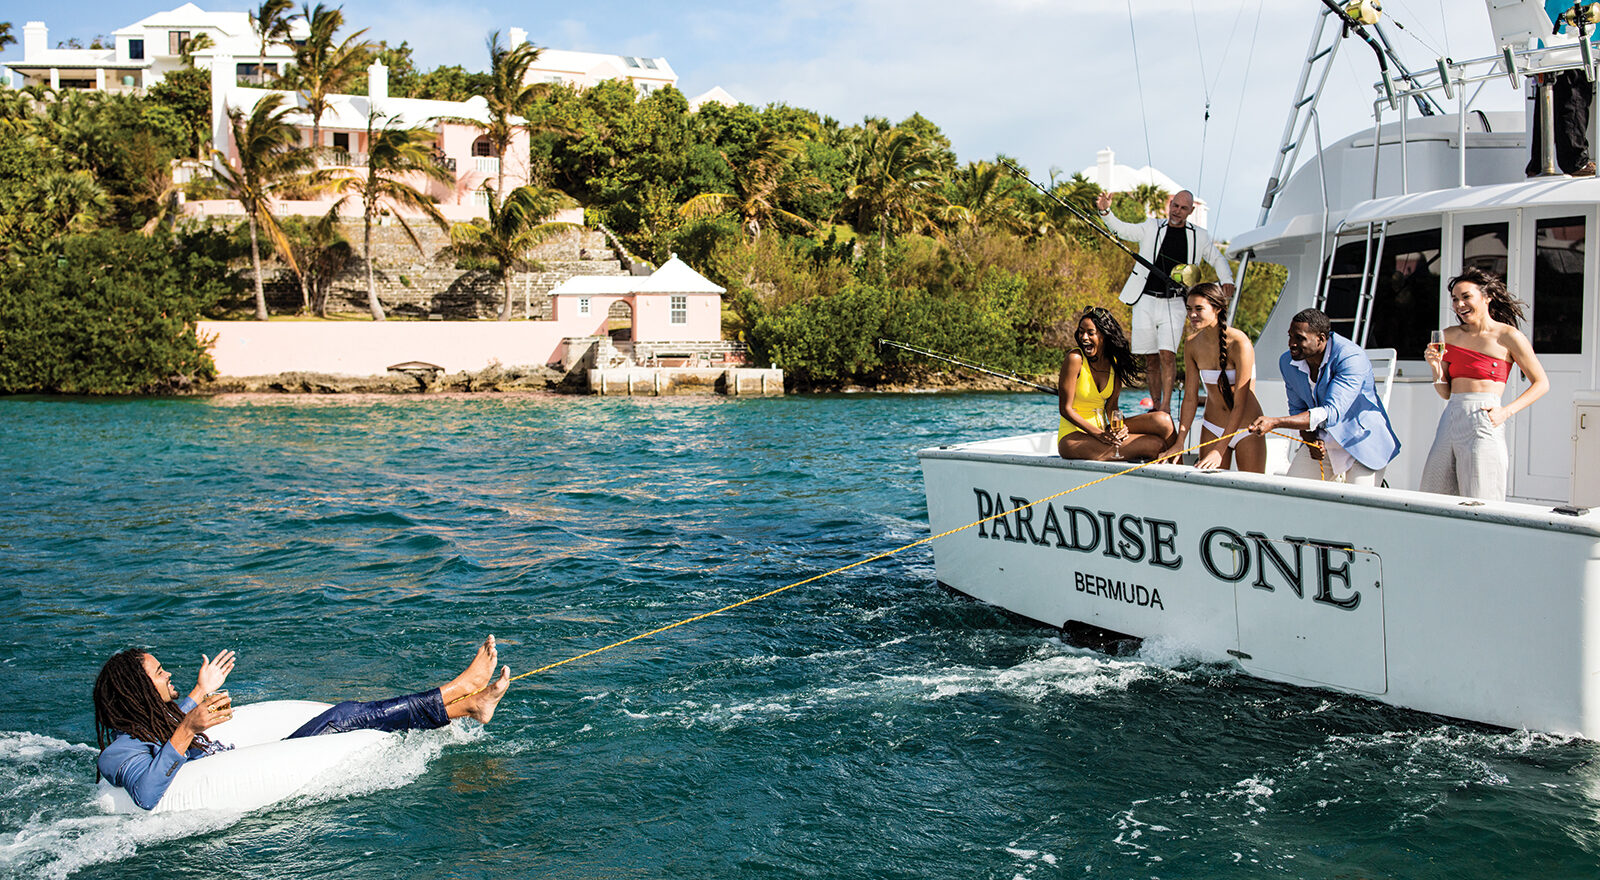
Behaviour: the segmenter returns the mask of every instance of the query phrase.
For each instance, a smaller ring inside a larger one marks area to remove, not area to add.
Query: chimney
[[[368,88],[369,100],[375,105],[388,97],[388,68],[380,61],[374,61],[368,68],[369,77]]]
[[[508,30],[508,37],[511,48],[515,48],[527,42],[527,31],[521,28],[513,27]]]
[[[1112,171],[1114,164],[1114,152],[1108,147],[1101,150],[1097,153],[1096,183],[1103,189],[1108,190],[1112,187]]]
[[[236,64],[232,56],[224,54],[214,57],[210,72],[211,96],[212,148],[226,155],[231,150],[231,128],[227,113],[229,95],[237,86]],[[214,164],[220,165],[225,160],[215,157]]]
[[[47,27],[43,21],[30,21],[23,27],[23,44],[24,60],[37,59],[49,48]]]

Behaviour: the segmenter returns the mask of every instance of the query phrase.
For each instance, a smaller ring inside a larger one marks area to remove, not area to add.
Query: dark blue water
[[[248,815],[107,816],[95,804],[90,683],[104,657],[135,644],[153,650],[187,691],[200,653],[235,648],[234,700],[371,698],[438,683],[456,672],[489,631],[517,673],[885,551],[927,534],[916,447],[1053,427],[1053,400],[1040,395],[859,396],[770,400],[537,398],[448,400],[0,401],[0,670],[0,875],[24,877],[656,878],[1595,877],[1600,860],[1600,750],[1585,742],[1470,726],[1327,692],[1291,689],[1159,652],[1115,659],[1063,645],[1054,631],[1025,624],[936,587],[927,546],[515,684],[493,723],[411,734],[285,805]]]

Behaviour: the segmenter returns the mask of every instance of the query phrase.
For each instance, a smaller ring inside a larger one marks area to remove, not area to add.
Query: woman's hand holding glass
[[[1435,382],[1444,382],[1443,359],[1445,347],[1443,330],[1436,330],[1431,333],[1430,342],[1425,350],[1425,359],[1432,369]]]

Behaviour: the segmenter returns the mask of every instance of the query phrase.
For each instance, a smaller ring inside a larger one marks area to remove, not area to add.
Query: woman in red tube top
[[[1508,458],[1504,429],[1506,420],[1541,397],[1549,388],[1547,377],[1527,337],[1516,326],[1523,316],[1522,303],[1510,295],[1500,277],[1471,266],[1449,282],[1451,308],[1461,323],[1444,330],[1444,346],[1430,345],[1424,357],[1433,369],[1435,392],[1448,401],[1425,464],[1419,488],[1424,491],[1490,500],[1505,499]],[[1502,405],[1503,392],[1513,364],[1529,379],[1529,386],[1508,405]]]

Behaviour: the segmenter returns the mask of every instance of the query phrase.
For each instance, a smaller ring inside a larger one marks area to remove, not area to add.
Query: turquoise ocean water
[[[515,684],[493,724],[407,734],[288,803],[249,815],[106,816],[95,805],[90,684],[103,658],[128,645],[154,650],[186,691],[201,653],[231,646],[241,657],[229,685],[235,700],[371,698],[436,684],[454,674],[489,631],[515,674],[901,545],[927,534],[917,447],[1053,427],[1052,398],[975,394],[803,397],[778,400],[521,398],[515,399],[0,400],[0,671],[0,876],[104,878],[699,878],[1594,877],[1600,869],[1600,749],[1582,741],[1478,727],[1327,692],[1280,687],[1159,650],[1117,659],[1063,645],[1055,631],[1021,622],[936,586],[927,546]]]

